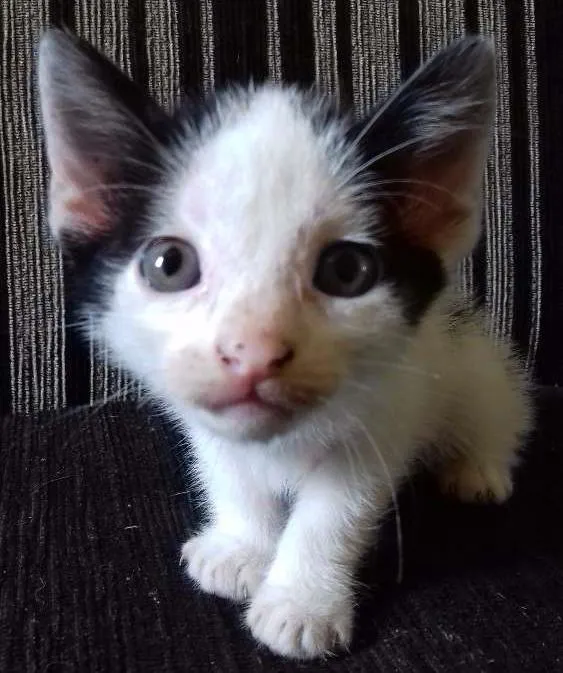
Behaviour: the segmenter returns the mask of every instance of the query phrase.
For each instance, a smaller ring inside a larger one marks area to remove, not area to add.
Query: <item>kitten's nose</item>
[[[287,364],[294,358],[294,349],[288,344],[282,340],[265,334],[242,338],[232,338],[219,341],[216,347],[217,354],[222,364],[238,376],[250,377],[256,382],[275,376]]]

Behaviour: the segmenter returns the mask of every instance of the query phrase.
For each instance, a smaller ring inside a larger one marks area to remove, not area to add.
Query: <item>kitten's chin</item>
[[[250,402],[244,402],[219,409],[200,408],[197,410],[198,420],[206,425],[212,431],[229,439],[237,441],[267,441],[288,431],[295,423],[297,413],[272,406]]]

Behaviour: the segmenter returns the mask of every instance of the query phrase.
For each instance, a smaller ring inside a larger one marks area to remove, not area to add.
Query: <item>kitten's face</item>
[[[124,81],[116,103],[118,85],[107,83],[107,63],[61,34],[52,34],[43,40],[41,80],[42,100],[52,170],[51,223],[77,257],[78,285],[87,291],[83,306],[95,319],[97,334],[107,339],[116,355],[157,393],[194,418],[228,437],[264,439],[283,431],[312,408],[377,378],[385,364],[395,360],[445,281],[445,271],[475,239],[475,211],[483,153],[468,122],[457,119],[444,121],[440,150],[424,151],[436,144],[436,119],[422,120],[424,87],[414,103],[408,99],[422,86],[418,81],[402,94],[413,111],[403,111],[400,95],[365,126],[338,117],[325,103],[287,88],[269,87],[224,96],[195,122],[193,110],[185,109],[172,121]],[[476,111],[474,102],[469,121],[482,120],[478,140],[487,130],[489,110]],[[53,66],[63,57],[72,61],[67,75]],[[64,115],[69,103],[84,109],[75,119]],[[83,94],[69,86],[81,73]],[[433,186],[429,188],[419,174],[429,174]],[[474,95],[482,95],[483,86],[476,81]]]
[[[386,278],[381,240],[377,236],[378,213],[374,208],[362,208],[347,188],[338,188],[347,171],[338,169],[340,135],[336,126],[315,130],[297,95],[273,87],[233,100],[226,121],[195,149],[182,140],[174,152],[175,161],[164,181],[162,194],[148,204],[147,215],[151,223],[148,239],[116,275],[110,307],[101,324],[115,351],[174,402],[191,410],[212,427],[233,437],[265,436],[283,429],[296,415],[324,402],[346,383],[403,344],[408,325],[391,278]],[[162,261],[177,259],[164,287]]]

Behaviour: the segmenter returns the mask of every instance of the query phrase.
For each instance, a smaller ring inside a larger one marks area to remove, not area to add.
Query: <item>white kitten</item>
[[[182,548],[189,575],[206,591],[249,602],[246,620],[256,638],[277,652],[294,657],[314,657],[351,642],[355,573],[386,509],[417,459],[435,466],[444,487],[465,499],[505,500],[512,490],[511,471],[531,419],[524,375],[507,348],[489,343],[478,318],[461,309],[450,282],[457,264],[479,238],[482,175],[494,102],[494,58],[488,42],[469,37],[440,52],[360,124],[317,94],[271,85],[225,92],[203,105],[184,105],[171,119],[91,47],[62,32],[50,31],[40,48],[40,93],[52,179],[49,223],[75,266],[73,285],[81,310],[115,354],[184,423],[197,458],[197,470],[209,509],[209,523]]]

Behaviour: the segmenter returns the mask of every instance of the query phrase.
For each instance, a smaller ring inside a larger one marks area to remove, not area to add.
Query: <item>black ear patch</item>
[[[482,182],[495,102],[495,63],[492,48],[487,40],[475,36],[459,40],[437,54],[425,64],[390,97],[378,105],[367,118],[352,126],[348,133],[350,147],[355,148],[357,164],[353,179],[367,186],[361,198],[372,202],[381,216],[376,232],[378,240],[382,240],[387,279],[392,281],[404,303],[407,319],[415,324],[447,282],[447,270],[472,249],[479,236]]]
[[[349,131],[349,140],[358,147],[362,167],[356,179],[372,184],[380,182],[380,192],[397,195],[394,200],[399,217],[394,222],[413,245],[431,250],[448,260],[467,254],[475,243],[483,175],[494,111],[495,93],[495,67],[494,56],[490,43],[479,36],[460,40],[438,53],[425,64],[386,101],[382,102],[369,116]]]
[[[40,86],[51,101],[61,118],[71,131],[76,130],[94,131],[97,125],[100,138],[111,137],[117,128],[110,123],[128,120],[132,132],[143,135],[142,127],[158,134],[158,129],[169,120],[168,115],[135,83],[115,65],[90,44],[72,33],[58,29],[48,29],[41,39],[39,54],[39,70]],[[110,103],[106,111],[98,103],[99,99]],[[76,105],[71,108],[63,108],[64,102]],[[94,115],[99,115],[96,126]]]
[[[51,171],[50,225],[60,238],[94,238],[107,235],[118,219],[116,215],[125,188],[138,189],[162,170],[159,148],[163,141],[169,121],[168,116],[125,75],[91,46],[78,38],[60,30],[49,30],[41,40],[39,58],[39,84],[41,109],[46,140],[47,155]]]

